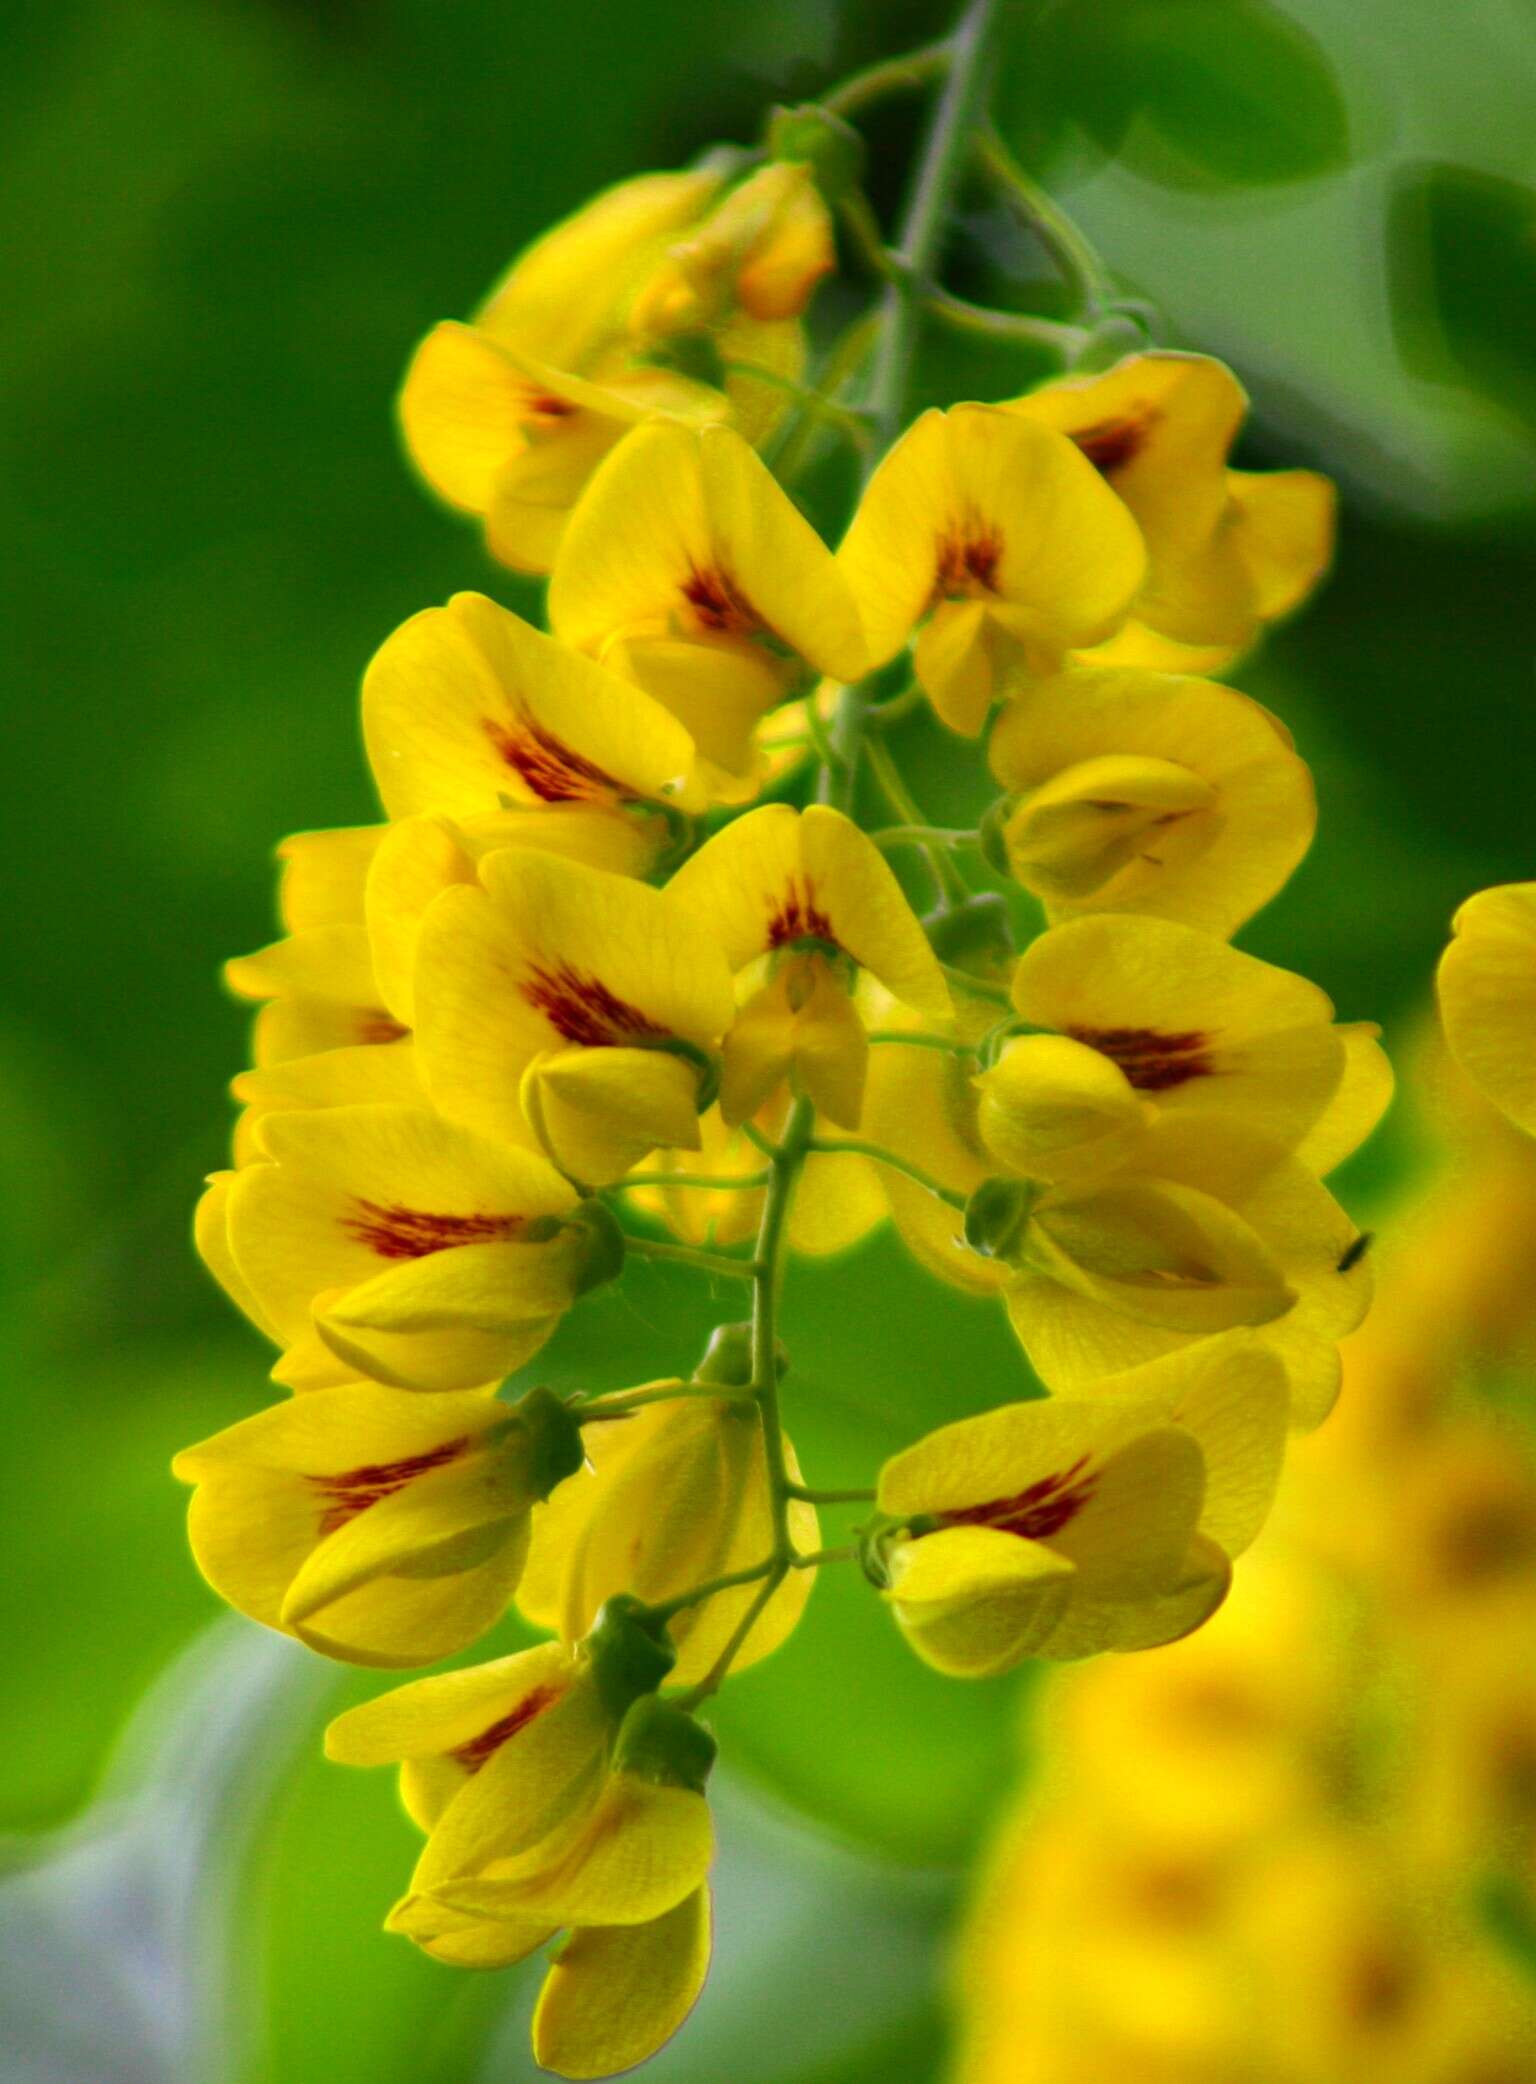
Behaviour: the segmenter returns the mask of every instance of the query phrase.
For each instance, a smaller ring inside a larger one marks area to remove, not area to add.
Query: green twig
[[[1023,221],[1045,244],[1063,274],[1080,310],[1094,318],[1114,302],[1114,284],[1096,251],[1068,213],[1020,165],[997,132],[988,125],[973,141],[978,164],[996,182]]]
[[[947,1188],[921,1169],[881,1146],[858,1139],[813,1139],[809,1147],[816,1154],[862,1156],[902,1175],[954,1209],[962,1212],[967,1205],[965,1196]]]
[[[753,1261],[728,1258],[692,1247],[626,1234],[625,1241],[627,1252],[642,1258],[685,1265],[701,1272],[749,1281],[755,1278],[756,1270]]]
[[[950,40],[946,38],[906,54],[876,62],[857,73],[822,97],[820,105],[833,114],[849,119],[892,94],[924,88],[947,71],[954,57]]]

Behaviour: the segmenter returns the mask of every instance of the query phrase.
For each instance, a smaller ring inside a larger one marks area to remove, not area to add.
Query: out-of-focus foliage
[[[214,985],[220,956],[269,937],[271,841],[282,830],[368,818],[352,701],[363,661],[404,616],[469,584],[528,601],[403,471],[388,406],[411,345],[435,319],[467,310],[506,256],[602,183],[753,131],[761,109],[946,27],[949,9],[927,0],[644,0],[280,5],[260,0],[81,0],[12,16],[0,100],[8,141],[0,220],[9,273],[0,416],[0,643],[6,645],[7,983],[0,1023],[0,1203],[8,1440],[4,1822],[21,1833],[63,1824],[82,1806],[139,1693],[214,1611],[184,1555],[168,1453],[261,1401],[261,1350],[237,1339],[185,1241],[195,1179],[225,1153],[219,1084],[239,1063],[243,1017]],[[1323,981],[1348,1017],[1383,1014],[1393,1043],[1414,1018],[1454,905],[1471,890],[1533,873],[1532,538],[1526,162],[1536,36],[1501,0],[1403,19],[1400,0],[1083,0],[1015,10],[1004,123],[1135,289],[1165,308],[1171,340],[1225,355],[1257,399],[1246,463],[1315,463],[1344,481],[1345,529],[1330,591],[1240,676],[1295,729],[1317,771],[1325,816],[1313,856],[1244,944]],[[954,1689],[909,1659],[873,1600],[829,1572],[791,1646],[735,1685],[717,1716],[728,1755],[776,1799],[856,1849],[833,1875],[812,1839],[742,1823],[736,1967],[724,1957],[692,2033],[653,2073],[769,2083],[935,2073],[938,1891],[918,1876],[965,1859],[1013,1774],[1013,1688]],[[231,2065],[279,2081],[518,2075],[501,1978],[460,1985],[376,1930],[410,1841],[379,1780],[327,1768],[300,1737],[304,1760],[267,1810],[240,1887],[254,2054]],[[1029,1386],[1000,1319],[916,1278],[891,1243],[801,1273],[790,1291],[788,1421],[802,1453],[836,1484],[928,1428]],[[702,1346],[711,1301],[660,1271],[574,1320],[540,1363],[547,1380],[615,1387]],[[1043,303],[1044,258],[990,214],[971,214],[959,269],[1002,300]],[[915,719],[902,754],[940,820],[973,813],[941,733]],[[891,1939],[896,1903],[910,2019],[877,1980],[844,2022],[846,1980]],[[1345,1192],[1379,1202],[1416,1157],[1401,1125],[1360,1162]],[[911,123],[899,106],[871,126],[877,200],[893,204]],[[997,349],[970,365],[993,396],[1018,391],[1040,367]],[[775,2023],[792,1985],[796,2033]]]

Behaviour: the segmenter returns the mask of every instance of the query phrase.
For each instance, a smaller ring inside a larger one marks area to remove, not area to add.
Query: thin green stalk
[[[704,1273],[751,1281],[756,1277],[753,1261],[732,1259],[688,1246],[672,1244],[627,1233],[625,1239],[626,1251],[641,1258],[682,1264]]]
[[[991,47],[999,16],[998,0],[971,0],[951,39],[951,62],[898,238],[896,256],[904,278],[889,285],[885,294],[883,330],[869,400],[888,444],[898,434],[908,387],[918,313],[913,285],[930,276],[985,92]]]
[[[997,132],[989,126],[975,137],[974,148],[979,165],[997,183],[1023,220],[1042,239],[1065,276],[1080,309],[1090,316],[1100,315],[1114,300],[1114,284],[1096,251],[1068,213],[1020,165]]]
[[[940,1051],[948,1054],[975,1058],[981,1054],[979,1046],[945,1037],[901,1030],[879,1030],[868,1033],[867,1040],[872,1044],[912,1046]]]
[[[632,1173],[616,1183],[616,1190],[621,1192],[640,1187],[653,1188],[681,1187],[717,1191],[753,1188],[766,1184],[769,1172],[765,1169],[747,1174],[709,1175],[678,1172]]]
[[[906,828],[927,829],[923,813],[913,797],[886,741],[879,737],[869,739],[864,748],[871,772],[897,817],[903,820]],[[924,853],[940,897],[955,903],[964,901],[970,891],[943,846],[924,841]]]
[[[1070,359],[1082,351],[1090,336],[1087,328],[1035,314],[1016,313],[975,304],[936,284],[929,284],[922,293],[923,308],[942,323],[963,332],[1040,347]]]
[[[794,399],[801,412],[810,415],[843,436],[861,456],[870,446],[872,435],[867,421],[857,410],[840,405],[823,393],[767,367],[750,361],[729,360],[722,365],[724,374],[749,377],[785,393]]]
[[[949,39],[943,39],[917,50],[875,63],[857,73],[821,98],[821,107],[846,119],[857,115],[879,101],[899,92],[920,90],[942,75],[950,66],[954,53]]]
[[[767,1578],[776,1568],[776,1558],[770,1557],[757,1564],[709,1580],[667,1601],[649,1606],[645,1611],[652,1620],[663,1621],[726,1590]]]
[[[940,968],[947,980],[959,986],[969,994],[1011,1009],[1013,1003],[1010,995],[1003,987],[992,985],[966,971],[949,964],[940,963]]]
[[[848,1544],[807,1553],[797,1553],[791,1559],[791,1569],[815,1568],[827,1564],[855,1559],[858,1553],[857,1546]],[[859,1495],[867,1500],[873,1493],[866,1492]]]
[[[620,1392],[574,1403],[569,1407],[578,1424],[625,1417],[632,1411],[651,1404],[675,1400],[709,1397],[719,1400],[748,1394],[722,1384],[690,1381],[661,1387]]]
[[[963,1211],[966,1206],[966,1197],[945,1187],[924,1171],[881,1146],[859,1139],[813,1139],[809,1147],[814,1153],[830,1155],[857,1155],[881,1164],[905,1177],[957,1211]]]
[[[870,1488],[829,1489],[809,1487],[797,1483],[787,1486],[790,1497],[814,1504],[837,1504],[871,1502],[876,1498],[876,1492]]]
[[[876,829],[868,835],[881,848],[897,847],[910,845],[923,847],[974,844],[977,836],[973,830],[939,827],[922,824],[909,824]]]

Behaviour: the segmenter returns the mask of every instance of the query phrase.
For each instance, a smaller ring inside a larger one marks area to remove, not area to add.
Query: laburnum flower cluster
[[[1228,944],[1303,857],[1316,815],[1308,772],[1276,718],[1209,674],[1305,597],[1331,548],[1331,489],[1312,472],[1229,469],[1244,393],[1216,360],[1148,349],[993,403],[965,401],[898,425],[834,551],[794,502],[794,463],[845,432],[866,448],[879,416],[843,399],[914,317],[910,261],[813,368],[803,313],[836,259],[835,216],[867,226],[837,115],[779,119],[766,153],[621,183],[522,254],[471,323],[436,327],[409,366],[401,418],[418,469],[516,571],[548,575],[546,631],[477,592],[420,612],[384,642],[363,681],[363,725],[382,821],[283,843],[280,941],[229,966],[232,989],[260,1003],[233,1158],[200,1205],[199,1247],[230,1295],[275,1346],[283,1401],[179,1456],[199,1564],[233,1605],[333,1658],[410,1669],[463,1652],[514,1604],[551,1639],[521,1654],[408,1682],[332,1726],[333,1757],[400,1766],[402,1799],[427,1842],[390,1924],[444,1962],[496,1967],[560,1938],[533,2024],[537,2060],[571,2077],[603,2076],[646,2057],[687,2014],[709,1959],[706,1698],[795,1627],[820,1567],[860,1562],[919,1657],[959,1677],[1170,1641],[1211,1615],[1270,1504],[1289,1430],[1324,1418],[1370,1281],[1356,1229],[1320,1181],[1371,1129],[1391,1083],[1370,1027],[1341,1025],[1316,987]],[[788,1256],[840,1250],[889,1219],[931,1275],[1002,1304],[1031,1366],[971,1414],[908,1447],[851,1496],[806,1483],[782,1424],[776,1297]],[[591,1396],[525,1387],[520,1370],[627,1254],[666,1258],[743,1286],[751,1310],[673,1378]],[[975,832],[925,826],[885,733],[923,700],[948,732],[979,739],[1000,795]],[[822,1550],[817,1509],[860,1500],[866,1519],[843,1546]],[[871,784],[898,806],[895,826],[858,822]],[[912,891],[931,872],[941,901],[923,916]],[[959,41],[940,116],[961,89]]]

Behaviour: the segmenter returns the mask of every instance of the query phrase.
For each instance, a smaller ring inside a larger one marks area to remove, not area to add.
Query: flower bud
[[[750,1322],[717,1325],[711,1332],[705,1353],[694,1372],[694,1380],[732,1387],[747,1388],[752,1384],[754,1372],[753,1333]],[[775,1358],[776,1376],[781,1380],[788,1367],[788,1355],[782,1341],[777,1341]]]
[[[867,154],[861,134],[841,117],[815,104],[805,104],[792,108],[777,106],[770,112],[766,141],[770,155],[777,161],[809,163],[821,194],[834,205],[858,187],[863,178]]]
[[[684,1709],[653,1694],[642,1695],[629,1709],[619,1730],[614,1747],[613,1770],[654,1784],[677,1786],[702,1794],[719,1748],[713,1736]]]
[[[1018,1035],[1006,1043],[996,1063],[975,1080],[980,1096],[978,1127],[989,1152],[1011,1170],[1029,1177],[1050,1180],[1080,1179],[1107,1171],[1127,1158],[1144,1129],[1150,1111],[1113,1060],[1087,1045],[1057,1034]]]
[[[633,1702],[654,1690],[670,1676],[676,1657],[663,1628],[648,1621],[642,1602],[622,1592],[605,1601],[584,1641],[596,1688],[615,1721],[625,1715]]]
[[[1036,1194],[1035,1188],[1026,1180],[991,1177],[981,1182],[968,1199],[963,1219],[963,1235],[969,1248],[983,1257],[1005,1260],[1012,1259],[1023,1238]]]

